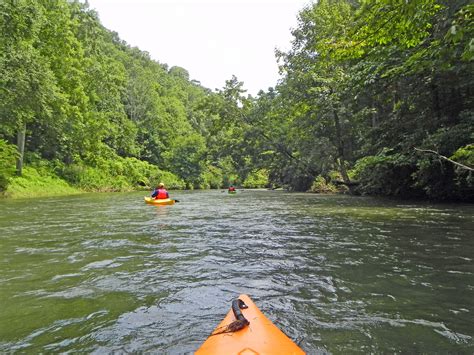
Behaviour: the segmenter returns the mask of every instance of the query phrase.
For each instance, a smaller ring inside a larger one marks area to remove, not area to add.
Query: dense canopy
[[[321,0],[301,10],[294,31],[291,51],[276,53],[282,77],[276,86],[253,97],[245,94],[244,83],[232,76],[221,90],[213,92],[190,78],[186,69],[151,60],[148,53],[129,45],[101,25],[95,12],[79,1],[1,0],[0,7],[0,190],[7,190],[10,183],[27,168],[60,177],[75,186],[90,190],[117,190],[164,181],[172,188],[218,188],[232,183],[244,187],[284,187],[290,190],[318,192],[344,190],[353,193],[444,200],[474,200],[474,110],[473,106],[474,6],[469,1],[453,0],[374,1],[366,0]]]

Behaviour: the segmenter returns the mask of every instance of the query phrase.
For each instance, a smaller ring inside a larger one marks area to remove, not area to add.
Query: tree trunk
[[[25,143],[26,129],[26,124],[23,124],[23,125],[19,130],[17,134],[17,147],[19,154],[16,164],[16,172],[17,176],[21,176],[22,174],[23,162]]]

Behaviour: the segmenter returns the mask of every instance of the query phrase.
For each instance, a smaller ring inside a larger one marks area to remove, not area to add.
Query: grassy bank
[[[3,197],[17,198],[64,195],[78,194],[84,192],[81,190],[72,186],[62,179],[52,174],[44,174],[44,171],[38,171],[37,169],[30,167],[25,167],[25,168],[21,177],[13,177]]]
[[[56,160],[52,161],[43,160],[35,156],[28,156],[29,163],[25,165],[21,176],[14,176],[14,160],[8,161],[8,171],[4,169],[4,174],[0,176],[3,182],[0,186],[0,197],[17,198],[51,196],[77,194],[85,192],[100,192],[150,190],[160,182],[163,182],[168,189],[179,190],[186,189],[205,189],[226,187],[231,184],[231,179],[218,168],[210,167],[193,183],[185,181],[173,173],[160,169],[156,166],[134,158],[124,158],[115,156],[111,159],[97,159],[88,165],[81,161],[68,165]],[[249,175],[242,185],[246,188],[256,188],[266,186],[268,182],[268,175],[266,171],[262,170]],[[234,177],[233,182],[238,178]]]
[[[29,163],[25,165],[21,176],[14,176],[14,160],[10,163],[8,172],[3,174],[4,182],[0,187],[0,191],[4,190],[0,197],[15,198],[67,195],[90,192],[130,191],[148,189],[162,181],[168,188],[181,189],[185,187],[185,183],[173,174],[159,169],[151,164],[132,158],[115,157],[109,160],[99,159],[92,165],[88,165],[81,161],[71,165],[67,165],[58,161],[49,161],[29,156]]]

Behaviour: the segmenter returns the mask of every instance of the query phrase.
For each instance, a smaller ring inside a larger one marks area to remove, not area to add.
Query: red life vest
[[[159,190],[158,188],[158,193],[156,197],[156,199],[166,199],[168,198],[168,194],[166,189],[162,188],[160,188]]]

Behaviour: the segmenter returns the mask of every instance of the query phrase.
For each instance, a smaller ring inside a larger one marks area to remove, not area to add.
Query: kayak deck
[[[149,197],[144,197],[144,199],[147,204],[156,205],[171,205],[175,204],[175,200],[167,198],[168,199],[156,199]]]
[[[247,295],[240,295],[239,298],[249,307],[240,311],[250,323],[242,329],[234,332],[226,332],[227,326],[236,320],[232,309],[214,331],[194,354],[200,355],[215,354],[305,354],[305,352],[300,348],[279,329],[267,318],[262,313]]]

